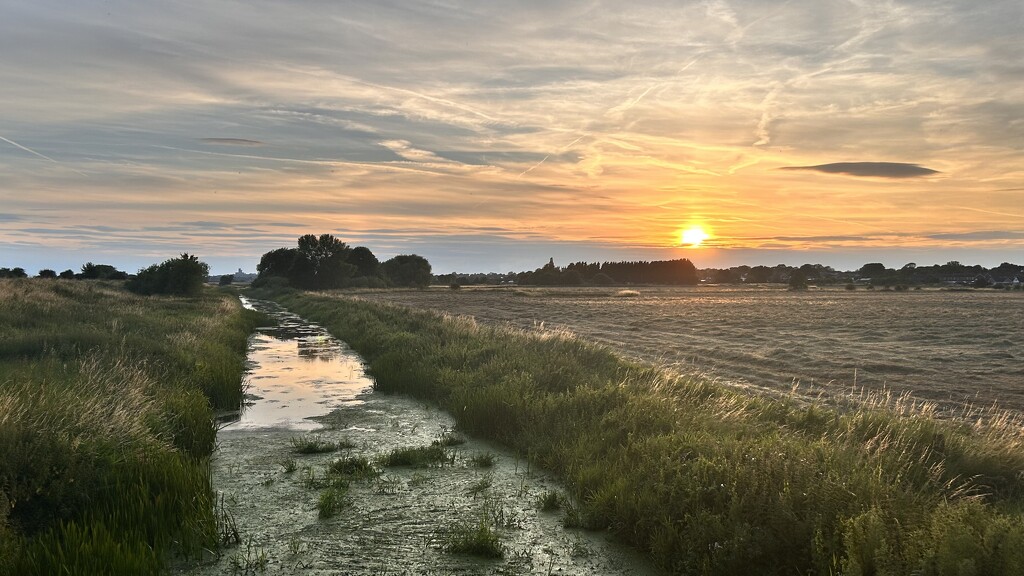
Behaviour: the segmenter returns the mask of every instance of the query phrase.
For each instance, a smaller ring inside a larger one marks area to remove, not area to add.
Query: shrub
[[[154,265],[139,271],[137,275],[126,283],[126,288],[133,292],[144,295],[161,294],[194,296],[200,292],[209,273],[209,267],[206,263],[200,262],[196,256],[183,253],[179,258],[167,260],[158,265]]]

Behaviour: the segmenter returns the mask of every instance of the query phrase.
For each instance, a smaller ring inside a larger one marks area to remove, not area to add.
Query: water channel
[[[330,463],[345,456],[365,456],[371,460],[396,448],[426,446],[456,427],[451,417],[440,410],[405,397],[375,393],[359,356],[324,330],[269,302],[243,299],[244,305],[269,313],[279,324],[251,336],[249,345],[247,402],[240,415],[222,426],[211,465],[214,487],[237,526],[242,543],[207,556],[203,561],[179,568],[177,574],[305,574],[310,575],[519,574],[618,575],[655,573],[640,555],[611,541],[605,533],[564,529],[559,512],[539,512],[536,500],[547,491],[565,492],[557,481],[501,447],[470,438],[453,448],[450,463],[423,468],[381,467],[377,477],[351,483],[344,507],[333,518],[319,518],[317,505]],[[444,551],[445,533],[458,526],[476,527],[484,517],[496,527],[506,554],[500,559],[483,559]],[[301,455],[293,451],[292,439],[306,435],[353,446],[333,453]],[[473,458],[483,454],[492,454],[494,465],[481,468]]]

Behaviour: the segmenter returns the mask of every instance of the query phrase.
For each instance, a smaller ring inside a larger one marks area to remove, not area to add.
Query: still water
[[[225,430],[251,430],[265,428],[284,428],[303,431],[320,429],[321,425],[309,418],[326,415],[340,406],[362,404],[358,396],[372,386],[372,381],[367,377],[360,357],[343,343],[333,337],[323,328],[285,310],[273,303],[240,297],[244,306],[268,314],[276,320],[277,326],[259,328],[249,341],[246,400],[239,416],[220,429]]]

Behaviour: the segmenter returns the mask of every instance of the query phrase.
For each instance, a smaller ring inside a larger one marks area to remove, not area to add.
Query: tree
[[[399,255],[383,263],[380,268],[394,286],[418,287],[422,288],[429,285],[432,277],[430,263],[424,258],[417,255]]]
[[[205,263],[199,261],[197,256],[184,253],[179,258],[167,260],[158,265],[154,265],[139,271],[137,275],[126,283],[126,288],[133,292],[145,295],[156,294],[185,295],[194,295],[199,293],[209,273],[209,266]]]
[[[69,269],[63,271],[59,274],[59,278],[64,279],[73,279],[75,278],[75,274],[73,270]]]
[[[41,269],[38,273],[37,277],[42,278],[53,279],[57,277],[57,273],[51,269]]]
[[[293,265],[298,255],[298,250],[293,248],[279,248],[263,254],[257,268],[260,277],[277,276],[284,277],[288,277],[291,271]]]
[[[790,289],[797,290],[808,289],[808,284],[806,275],[803,270],[797,269],[793,271],[793,272],[790,278],[789,285]]]
[[[234,280],[234,274],[227,274],[220,276],[218,284],[220,286],[227,286],[232,284]]]
[[[99,264],[94,264],[88,261],[81,269],[81,273],[75,276],[80,279],[94,279],[117,280],[123,280],[128,278],[128,273],[118,270],[113,265]]]
[[[350,249],[344,242],[330,234],[323,234],[318,237],[312,234],[308,234],[300,237],[297,242],[299,253],[307,258],[313,266],[314,270],[318,271],[323,264],[329,260],[339,255],[347,256]]]
[[[883,275],[886,273],[886,267],[881,263],[868,263],[861,267],[858,274],[862,277],[871,278]]]
[[[0,278],[26,278],[27,274],[23,268],[19,267],[13,268],[0,268]]]
[[[348,263],[355,266],[360,276],[372,276],[376,274],[380,265],[379,261],[372,252],[367,247],[359,246],[352,249],[348,257]]]

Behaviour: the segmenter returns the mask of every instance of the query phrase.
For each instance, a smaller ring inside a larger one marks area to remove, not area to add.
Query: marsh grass
[[[476,454],[470,458],[470,462],[475,466],[481,468],[492,468],[497,461],[497,456],[490,452]]]
[[[19,280],[1,280],[0,289],[0,410],[0,501],[7,503],[0,515],[0,574],[149,574],[159,572],[172,552],[190,555],[217,546],[219,538],[208,461],[215,439],[213,409],[237,409],[241,397],[243,364],[247,336],[260,317],[246,312],[232,296],[210,292],[194,298],[141,297],[127,293],[117,283]]]
[[[465,437],[453,431],[443,431],[436,439],[432,441],[432,445],[444,447],[452,447],[461,445],[466,443]]]
[[[320,495],[317,506],[318,513],[318,517],[322,519],[330,518],[334,516],[342,509],[352,504],[348,496],[349,487],[347,483],[334,483],[326,488]]]
[[[545,512],[550,512],[558,510],[562,507],[563,499],[564,498],[558,491],[549,490],[538,496],[536,502],[538,510]]]
[[[459,523],[449,527],[442,535],[442,550],[449,553],[470,555],[484,558],[497,559],[504,557],[505,547],[501,541],[500,536],[486,513],[482,513],[475,523]]]
[[[299,454],[317,454],[335,452],[341,447],[337,443],[325,440],[319,435],[304,435],[296,437],[291,437],[290,443],[292,447],[292,451]]]
[[[377,390],[434,400],[456,418],[460,431],[496,440],[565,478],[573,498],[564,500],[565,525],[610,530],[673,573],[730,574],[893,574],[1024,573],[1024,425],[1011,415],[981,409],[952,415],[906,396],[862,393],[834,406],[795,397],[766,397],[731,389],[702,378],[675,374],[627,360],[566,334],[483,327],[472,320],[328,295],[278,293],[276,299],[293,311],[321,324],[360,353],[367,362]]]
[[[437,444],[428,446],[396,448],[386,454],[380,456],[377,461],[381,465],[387,467],[397,467],[401,466],[412,467],[428,467],[434,465],[450,465],[454,463],[454,455]]]
[[[380,476],[380,471],[376,469],[371,461],[366,456],[349,456],[334,461],[328,465],[328,473],[351,479],[372,479]]]

